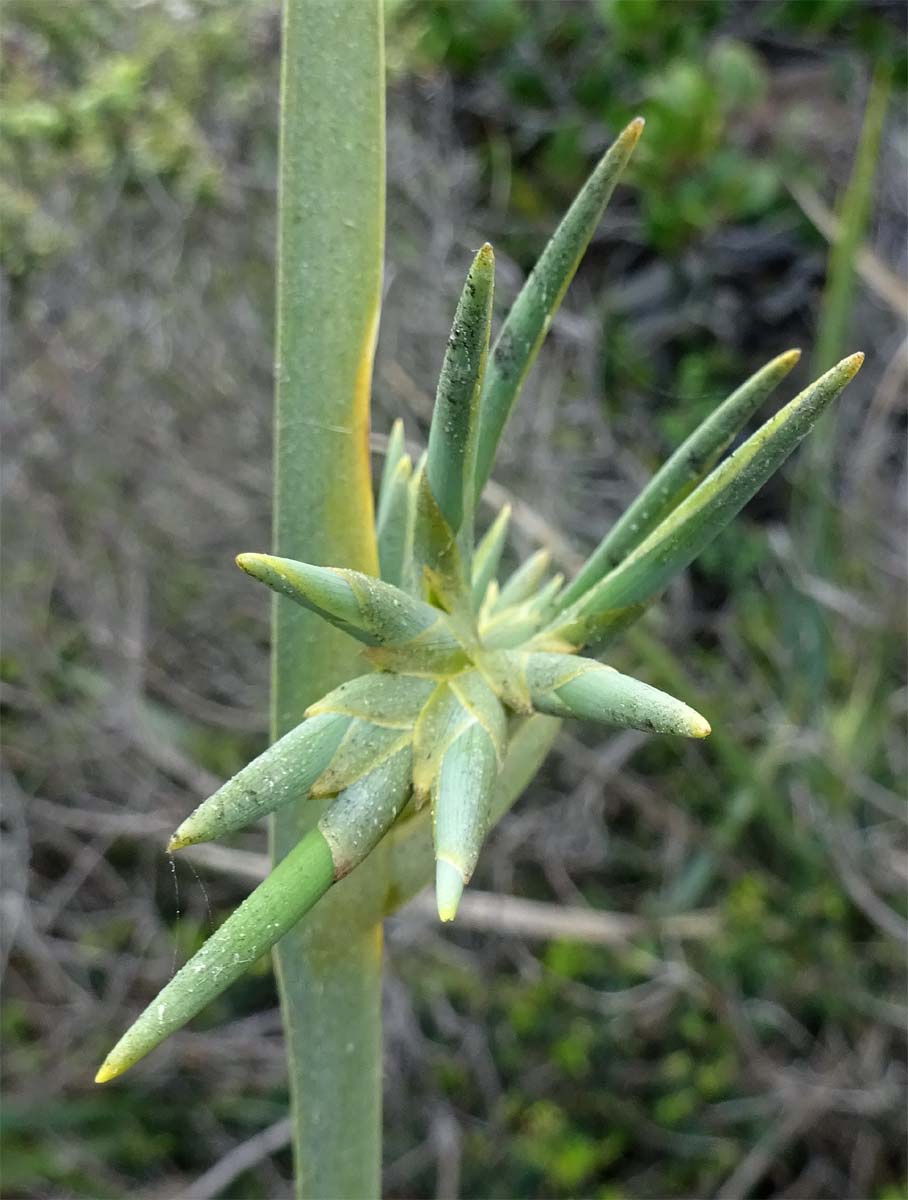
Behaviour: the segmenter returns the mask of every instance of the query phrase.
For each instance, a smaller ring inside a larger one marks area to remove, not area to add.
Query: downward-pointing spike
[[[439,918],[444,922],[453,921],[457,911],[465,886],[465,881],[458,868],[443,858],[438,858],[436,865],[436,899]]]

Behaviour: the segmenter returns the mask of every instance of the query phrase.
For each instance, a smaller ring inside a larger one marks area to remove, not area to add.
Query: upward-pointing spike
[[[502,508],[476,548],[473,562],[472,585],[473,608],[478,610],[485,597],[488,586],[496,575],[505,543],[511,514],[511,505],[505,504]]]
[[[714,471],[614,569],[563,611],[552,624],[552,628],[582,623],[600,614],[626,609],[653,598],[679,570],[683,570],[730,521],[789,456],[827,408],[860,370],[865,355],[859,353],[849,356],[809,386],[771,418]]]
[[[479,412],[479,401],[488,350],[494,281],[494,252],[487,242],[475,256],[458,304],[439,379],[427,451],[426,478],[441,512],[454,535],[463,534],[458,540],[464,556],[472,552],[473,485]]]
[[[562,594],[559,607],[566,607],[585,592],[638,545],[694,488],[709,472],[750,418],[799,361],[802,352],[795,348],[778,356],[758,371],[719,405],[667,460],[602,540],[600,544]]]
[[[619,177],[643,131],[644,119],[638,116],[624,129],[596,167],[550,239],[517,298],[497,338],[490,356],[482,393],[475,479],[475,494],[478,498],[489,477],[500,438],[527,374],[609,201]]]

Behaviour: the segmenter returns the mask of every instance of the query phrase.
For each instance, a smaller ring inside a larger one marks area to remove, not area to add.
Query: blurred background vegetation
[[[515,934],[503,906],[489,905],[487,928],[441,929],[418,903],[388,924],[385,1195],[392,1197],[778,1197],[899,1200],[905,1187],[905,756],[906,10],[900,0],[389,0],[389,221],[385,308],[375,381],[375,431],[402,414],[414,441],[424,437],[445,336],[470,250],[487,237],[497,246],[501,304],[507,304],[590,165],[628,116],[646,115],[647,135],[557,319],[506,439],[492,502],[516,498],[518,549],[547,543],[570,569],[665,455],[724,393],[771,356],[795,344],[806,349],[795,383],[859,347],[869,359],[834,419],[615,653],[614,663],[691,700],[716,729],[703,746],[591,729],[565,735],[537,782],[485,848],[475,887],[559,906],[562,936],[536,925]],[[103,1051],[261,871],[264,831],[249,832],[222,853],[167,861],[163,838],[201,797],[265,744],[268,601],[233,568],[234,553],[268,545],[278,12],[272,0],[6,0],[0,165],[2,299],[6,324],[3,913],[4,1197],[278,1197],[290,1195],[285,1073],[275,990],[267,960],[122,1082],[100,1091],[89,1082]],[[594,945],[582,918],[600,912]]]

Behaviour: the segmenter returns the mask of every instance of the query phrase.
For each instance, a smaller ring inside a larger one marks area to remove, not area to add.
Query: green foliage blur
[[[2,1027],[7,1056],[2,1189],[11,1198],[191,1194],[190,1183],[232,1147],[283,1116],[286,1106],[274,984],[265,961],[154,1060],[106,1091],[89,1084],[98,1056],[162,981],[247,890],[247,881],[205,875],[213,912],[185,871],[177,898],[158,833],[131,837],[126,824],[78,825],[79,812],[175,825],[209,780],[225,777],[265,743],[266,610],[229,571],[232,553],[267,541],[278,17],[274,4],[218,0],[6,0],[0,121],[0,252],[4,306],[18,328],[10,372],[16,471],[6,568],[29,602],[5,638],[2,673],[7,768],[32,811],[27,894],[35,912],[11,954]],[[539,1197],[904,1196],[905,922],[903,549],[894,515],[904,429],[894,396],[905,323],[859,279],[840,351],[867,350],[861,403],[849,401],[810,489],[794,469],[772,484],[609,661],[685,698],[714,723],[705,746],[573,732],[482,859],[477,887],[647,918],[647,932],[603,947],[468,932],[417,937],[403,919],[390,930],[386,1194]],[[541,359],[513,435],[560,470],[548,516],[580,550],[595,544],[604,518],[729,389],[774,354],[822,333],[827,242],[804,212],[793,184],[812,189],[834,210],[854,162],[868,77],[883,64],[901,100],[907,62],[900,6],[847,0],[568,0],[388,0],[391,121],[408,131],[417,107],[442,110],[475,169],[475,206],[465,217],[520,274],[616,128],[641,111],[648,125],[631,173],[566,303],[593,348],[587,376],[567,327],[561,358]],[[903,273],[904,183],[880,157],[866,242]],[[388,252],[403,272],[417,255],[418,204],[393,174]],[[285,1150],[239,1175],[220,1195],[249,1198],[290,1194]],[[390,368],[406,339],[391,310],[375,395],[378,429],[401,411]],[[532,503],[542,488],[516,452],[504,468],[508,487]],[[808,552],[818,504],[832,523],[822,557]],[[685,938],[671,922],[705,913],[710,935]],[[454,292],[425,302],[448,320]],[[552,395],[560,417],[534,436]],[[131,687],[127,735],[114,718]],[[405,395],[433,387],[430,368]]]

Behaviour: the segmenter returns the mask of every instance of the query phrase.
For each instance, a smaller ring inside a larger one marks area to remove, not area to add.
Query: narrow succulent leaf
[[[331,850],[336,880],[343,878],[367,856],[391,826],[406,804],[411,790],[412,753],[409,744],[386,759],[373,771],[345,790],[320,820],[318,826]]]
[[[506,540],[511,513],[511,506],[506,504],[502,508],[476,548],[473,559],[472,572],[472,593],[474,610],[482,605],[488,586],[496,575]]]
[[[581,612],[579,602],[559,616],[548,626],[531,638],[527,648],[532,650],[571,653],[584,647],[597,654],[617,636],[639,620],[649,607],[648,603],[635,604],[616,609]]]
[[[480,725],[488,735],[500,760],[504,755],[507,731],[507,719],[500,700],[479,671],[475,670],[461,673],[450,681],[451,690],[470,719]]]
[[[510,808],[536,774],[554,742],[561,725],[560,720],[539,714],[515,722],[509,737],[506,754],[495,785],[489,825],[495,825]],[[388,839],[390,880],[384,910],[388,915],[408,901],[430,881],[433,856],[433,824],[428,808],[389,830]]]
[[[484,678],[488,681],[495,693],[513,712],[528,716],[534,711],[523,668],[524,653],[515,653],[512,648],[494,648],[484,644],[479,663]]]
[[[617,567],[561,614],[556,623],[561,626],[579,623],[600,613],[621,610],[654,597],[678,571],[683,570],[741,509],[796,448],[828,406],[859,371],[864,355],[859,353],[846,358],[792,400],[724,461]]]
[[[487,830],[498,764],[495,748],[485,728],[478,722],[474,722],[460,734],[445,752],[441,763],[434,799],[434,834],[437,869],[436,892],[440,920],[449,921],[454,918],[463,887],[471,878]]]
[[[407,526],[408,484],[412,471],[410,456],[404,455],[399,461],[388,483],[381,496],[376,524],[381,578],[388,583],[400,587],[403,579]]]
[[[472,614],[471,589],[468,583],[466,567],[460,546],[429,485],[427,475],[423,472],[417,484],[415,521],[413,543],[413,559],[422,577],[424,597],[457,619],[465,636],[472,639]]]
[[[447,680],[439,684],[424,707],[414,727],[413,748],[413,783],[416,804],[421,806],[429,797],[444,749],[464,728],[464,718],[460,705]]]
[[[500,438],[525,378],[600,220],[620,175],[642,133],[644,122],[639,116],[625,128],[592,173],[548,243],[516,300],[497,338],[489,359],[481,399],[474,495],[479,496],[489,477]]]
[[[362,719],[374,725],[400,729],[411,729],[436,685],[431,680],[415,676],[392,673],[374,673],[361,676],[344,683],[307,709],[307,716],[325,713],[337,713]]]
[[[409,594],[420,598],[424,597],[424,581],[422,565],[416,561],[415,547],[418,502],[420,486],[424,477],[426,456],[424,452],[413,469],[407,487],[405,532],[400,587]]]
[[[120,1075],[185,1024],[251,966],[311,909],[335,881],[335,866],[330,846],[321,831],[315,828],[304,837],[171,980],[113,1048],[96,1075],[96,1082],[104,1083]]]
[[[500,760],[504,756],[507,731],[506,715],[498,698],[477,670],[465,672],[439,685],[419,716],[414,731],[413,783],[418,802],[422,803],[431,791],[444,755],[451,744],[470,726],[476,724],[484,730]]]
[[[364,652],[367,659],[379,670],[404,673],[427,678],[435,678],[457,673],[465,668],[469,661],[466,651],[451,631],[451,620],[440,613],[435,625],[426,629],[416,637],[394,645],[370,647]]]
[[[558,572],[529,600],[528,605],[534,612],[542,614],[547,613],[554,608],[556,598],[564,583],[564,575]]]
[[[517,568],[501,588],[495,607],[498,610],[521,603],[530,597],[540,585],[549,567],[551,556],[548,550],[540,549]]]
[[[492,579],[486,589],[485,595],[477,615],[477,621],[479,628],[484,627],[491,619],[497,604],[498,597],[500,593],[499,585],[497,579]]]
[[[801,350],[793,349],[777,357],[757,372],[720,404],[668,459],[608,533],[561,597],[561,606],[566,607],[585,592],[631,552],[694,488],[707,475],[747,422],[801,358]]]
[[[465,880],[461,871],[451,862],[444,858],[437,858],[436,863],[436,878],[435,885],[437,910],[440,918],[444,923],[454,920],[465,886]]]
[[[353,718],[340,745],[323,772],[312,784],[311,793],[314,798],[323,798],[337,795],[373,771],[408,745],[412,739],[412,729],[374,725],[367,721]]]
[[[494,253],[487,242],[478,252],[469,271],[456,311],[440,374],[428,443],[426,469],[428,484],[449,527],[456,536],[464,529],[461,545],[465,555],[472,549],[473,484],[475,469],[480,397],[488,350],[494,281]]]
[[[171,980],[110,1052],[95,1078],[97,1083],[107,1082],[124,1072],[197,1014],[296,925],[333,884],[362,862],[398,817],[409,797],[411,761],[410,748],[404,748],[339,796],[317,824],[274,868],[264,880]]]
[[[523,669],[534,708],[551,716],[580,718],[659,733],[698,738],[706,737],[710,732],[709,722],[688,705],[653,687],[593,660],[566,655],[530,653],[524,656]]]
[[[274,590],[289,597],[370,646],[400,646],[430,631],[438,649],[457,648],[457,643],[439,624],[439,613],[435,608],[382,581],[356,571],[321,567],[263,554],[241,554],[237,560],[242,569]]]
[[[508,608],[499,612],[490,614],[480,626],[482,645],[487,649],[507,649],[519,646],[533,637],[540,629],[543,619],[538,611],[528,604]]]
[[[292,801],[305,798],[315,782],[328,765],[350,725],[348,717],[333,712],[307,719],[269,747],[194,810],[175,832],[168,846],[170,852],[190,845],[215,839],[246,826]]]
[[[379,490],[376,525],[380,522],[381,511],[387,497],[391,483],[400,462],[405,455],[405,431],[403,421],[396,418],[389,433]]]

